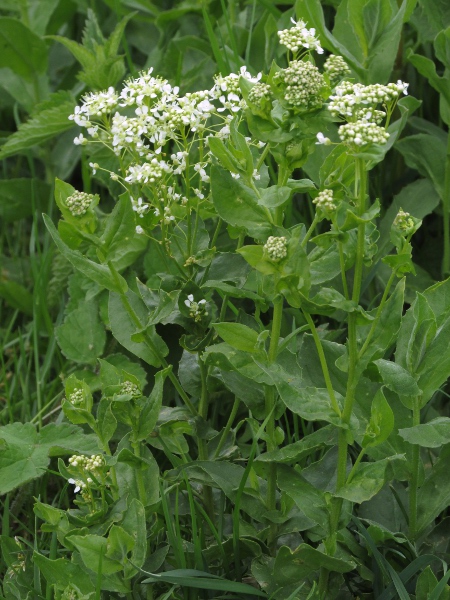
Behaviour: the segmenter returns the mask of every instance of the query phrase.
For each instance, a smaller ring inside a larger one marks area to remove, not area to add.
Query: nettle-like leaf
[[[65,46],[82,66],[83,70],[78,74],[78,78],[90,88],[96,90],[102,90],[117,84],[125,73],[125,68],[123,57],[117,55],[121,39],[128,22],[136,13],[129,13],[119,22],[109,38],[104,41],[94,14],[91,10],[89,14],[90,25],[88,24],[83,40],[83,45],[62,36],[48,36]]]
[[[39,144],[43,143],[68,130],[73,127],[73,122],[68,119],[72,113],[76,102],[72,94],[66,91],[61,91],[51,95],[49,99],[37,106],[28,120],[20,125],[18,131],[10,136],[0,150],[0,160],[23,152]]]
[[[31,424],[14,423],[0,428],[0,493],[4,494],[44,474],[52,456],[62,456],[76,452],[80,453],[91,454],[98,452],[98,444],[96,436],[84,434],[81,428],[68,424],[56,424],[52,423],[44,427],[39,431]]]

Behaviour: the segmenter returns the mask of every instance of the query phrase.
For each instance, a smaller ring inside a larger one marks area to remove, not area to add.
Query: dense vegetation
[[[450,374],[450,4],[445,0],[300,0],[291,3],[268,0],[102,0],[0,0],[1,171],[0,188],[0,328],[1,344],[0,407],[1,599],[216,599],[220,598],[449,600],[450,422],[447,381]]]

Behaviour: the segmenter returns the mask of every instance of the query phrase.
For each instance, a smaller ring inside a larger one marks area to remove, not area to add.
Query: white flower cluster
[[[326,216],[330,216],[336,211],[337,205],[334,195],[333,190],[329,189],[325,189],[320,192],[313,202]]]
[[[226,76],[219,75],[214,77],[215,84],[209,93],[212,99],[219,99],[225,92],[240,95],[239,79],[242,77],[253,83],[257,83],[262,77],[262,73],[260,73],[255,77],[252,76],[245,66],[240,68],[239,73],[232,73]]]
[[[318,39],[314,28],[308,29],[306,27],[306,23],[301,20],[297,22],[293,19],[290,20],[294,25],[294,27],[284,30],[278,31],[279,40],[281,44],[285,46],[295,54],[304,47],[307,50],[314,50],[320,54],[322,54],[323,50]]]
[[[153,68],[149,68],[146,72],[141,72],[137,78],[127,80],[120,94],[120,106],[131,106],[135,105],[140,106],[148,99],[153,100],[165,94],[178,93],[178,88],[172,88],[167,80],[157,77],[152,77]]]
[[[264,250],[267,254],[270,260],[274,262],[278,262],[283,259],[287,256],[287,240],[285,236],[280,237],[270,236],[264,246]]]
[[[384,128],[379,126],[374,123],[365,121],[360,121],[353,123],[353,122],[342,125],[339,129],[339,137],[345,143],[359,147],[372,143],[381,145],[387,142],[389,138],[389,133]]]
[[[120,393],[124,395],[130,395],[134,398],[138,398],[142,396],[141,390],[139,388],[135,383],[129,381],[125,381],[122,385],[121,388]]]
[[[106,465],[103,456],[99,455],[91,455],[91,457],[87,457],[83,455],[74,455],[69,458],[69,467],[76,469],[81,473],[83,478],[88,474],[92,474],[97,480],[101,475],[101,469]],[[91,476],[87,476],[85,480],[80,478],[74,479],[72,478],[68,479],[69,484],[75,485],[74,493],[78,493],[81,489],[83,498],[88,499],[89,496],[82,493],[84,492],[89,485],[95,483]]]
[[[83,103],[81,107],[76,106],[74,113],[68,117],[69,119],[74,121],[78,126],[85,127],[90,126],[90,119],[93,117],[101,117],[111,113],[117,106],[119,97],[112,86],[105,91],[89,93],[83,97]]]
[[[69,210],[73,216],[82,216],[86,213],[94,198],[94,195],[83,192],[76,191],[70,196],[66,200],[66,205]]]
[[[351,71],[344,59],[340,56],[332,54],[326,59],[324,65],[324,70],[329,76],[331,80],[336,80],[349,75]]]
[[[207,303],[205,299],[202,299],[197,302],[194,299],[193,294],[189,294],[184,302],[186,306],[190,309],[190,317],[194,319],[196,323],[197,322],[201,321],[203,316],[208,316],[208,312],[206,312],[206,305]]]
[[[266,84],[262,83],[258,83],[252,87],[248,95],[249,102],[253,103],[257,108],[263,109],[265,104],[270,103],[273,95],[270,86]]]
[[[163,160],[158,160],[155,155],[149,159],[151,161],[140,164],[134,164],[129,166],[127,170],[127,175],[124,180],[131,183],[158,183],[162,178],[164,173],[170,173],[172,170],[171,166]]]
[[[161,219],[165,224],[169,224],[175,220],[175,217],[171,214],[171,210],[170,207],[166,206],[165,205],[163,214]],[[155,209],[154,212],[155,216],[159,217],[160,215],[161,217],[160,211],[159,209]]]
[[[74,406],[78,406],[84,403],[84,395],[83,390],[79,388],[75,388],[73,392],[68,396],[67,400]]]
[[[399,80],[397,83],[389,83],[388,85],[374,84],[366,86],[358,83],[354,83],[347,81],[342,82],[335,90],[335,94],[330,97],[329,110],[333,116],[354,117],[355,109],[362,105],[375,107],[379,104],[388,105],[398,99],[401,93],[406,94],[408,85]]]
[[[415,223],[413,219],[409,213],[404,211],[400,208],[393,222],[393,226],[400,231],[403,235],[407,236],[414,232],[415,227]]]
[[[275,75],[274,79],[282,82],[286,85],[285,92],[285,99],[290,105],[307,109],[318,107],[323,103],[323,99],[320,95],[326,84],[323,76],[317,67],[310,62],[298,60],[291,62],[288,68],[280,71]]]

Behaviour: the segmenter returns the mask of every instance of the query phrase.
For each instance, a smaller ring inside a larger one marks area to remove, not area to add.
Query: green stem
[[[366,450],[365,448],[362,448],[350,472],[347,479],[346,484],[352,483],[351,482],[361,461],[365,454]]]
[[[411,541],[415,541],[417,534],[417,497],[419,476],[420,460],[420,446],[415,444],[412,446],[412,455],[411,478],[409,489],[409,532]],[[420,425],[420,395],[413,400],[413,426]]]
[[[143,506],[146,506],[146,494],[143,475],[142,469],[138,466],[135,470],[139,496],[140,501],[142,502]],[[141,450],[139,442],[132,442],[132,446],[134,454],[137,458],[141,458]]]
[[[235,398],[232,409],[225,427],[223,431],[217,447],[214,454],[213,459],[214,461],[218,456],[222,448],[225,443],[227,437],[237,413],[240,403],[239,397],[235,396]]]
[[[305,249],[306,245],[314,231],[319,221],[319,217],[317,213],[316,214],[312,222],[301,243],[301,247]]]
[[[445,170],[444,194],[442,199],[443,205],[443,222],[444,244],[444,252],[442,266],[442,277],[447,277],[450,273],[450,197],[450,131],[448,137]]]
[[[171,369],[168,373],[168,377],[183,400],[193,415],[196,416],[197,412],[194,406]],[[125,293],[121,292],[120,294],[122,303],[130,318],[135,325],[137,329],[141,331],[144,327],[131,305]],[[159,352],[149,335],[145,332],[143,335],[145,342],[152,351],[157,357],[164,369],[168,368],[169,366],[166,360]],[[120,290],[120,283],[117,274],[118,273],[110,261],[108,266]]]
[[[376,315],[365,341],[359,353],[359,359],[365,353],[380,319],[382,311],[386,302],[390,289],[395,279],[396,275],[396,269],[391,274],[385,289],[380,303],[378,307]]]
[[[338,439],[338,457],[336,491],[340,490],[346,483],[346,473],[348,446],[347,429],[351,419],[355,397],[355,392],[358,380],[358,373],[357,369],[358,357],[356,322],[356,313],[354,312],[348,315],[348,346],[349,362],[347,388],[341,420],[344,427],[339,428]],[[357,234],[357,246],[352,295],[353,301],[359,304],[362,281],[365,235],[365,223],[359,223]],[[357,197],[357,215],[362,217],[366,208],[366,175],[364,159],[356,158],[355,185],[355,190]],[[330,534],[327,539],[329,549],[334,548],[342,507],[342,498],[335,498],[331,509],[330,520]],[[320,574],[319,587],[319,598],[327,599],[328,571],[322,570]]]
[[[346,274],[345,263],[345,259],[343,249],[343,244],[339,240],[338,245],[339,255],[341,275],[344,293],[346,300],[349,300],[350,296],[349,294]]]
[[[198,360],[201,378],[201,393],[198,411],[200,417],[206,421],[208,416],[208,401],[207,378],[207,368],[199,355]],[[214,517],[214,507],[212,491],[211,487],[204,485],[203,488],[203,498],[206,512],[211,519]],[[206,461],[208,460],[208,452],[206,442],[207,441],[199,437],[197,439],[199,460]]]
[[[303,310],[302,311],[304,316],[310,328],[316,347],[318,353],[321,366],[326,385],[330,398],[333,410],[340,416],[342,414],[336,398],[330,376],[326,359],[318,333],[313,320],[309,314]]]
[[[278,296],[274,301],[273,317],[268,357],[269,364],[273,364],[277,357],[283,310],[283,296]],[[270,415],[266,426],[267,448],[269,452],[275,450],[277,446],[275,438],[275,422],[274,409],[276,398],[276,390],[274,386],[267,386],[265,398],[265,411],[266,417]],[[267,482],[267,492],[266,503],[268,511],[273,511],[276,507],[276,463],[269,463],[268,477]],[[268,537],[268,544],[269,548],[273,547],[276,536],[276,524],[271,522]]]

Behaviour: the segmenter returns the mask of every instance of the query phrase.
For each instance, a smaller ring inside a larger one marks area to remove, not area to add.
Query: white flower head
[[[316,136],[317,140],[316,145],[329,145],[332,143],[330,139],[327,136],[326,138],[322,132],[318,132]]]

